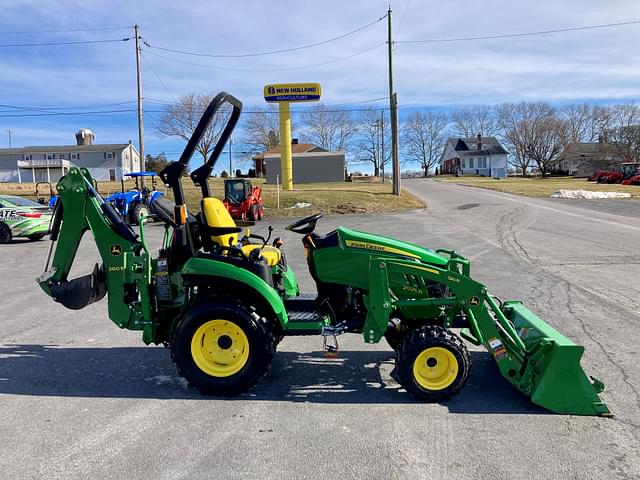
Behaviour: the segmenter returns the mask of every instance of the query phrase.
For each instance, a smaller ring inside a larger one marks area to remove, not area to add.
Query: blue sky
[[[639,99],[640,25],[633,25],[553,35],[472,42],[425,44],[397,44],[394,51],[395,84],[403,114],[414,108],[452,108],[458,105],[525,100],[547,100],[557,103],[583,101],[607,103]],[[152,45],[205,53],[241,53],[280,49],[317,42],[351,31],[384,15],[389,3],[375,0],[270,2],[256,1],[62,1],[25,0],[5,2],[0,11],[0,44],[115,39],[133,36],[132,30],[18,34],[13,32],[141,25],[142,36]],[[0,48],[0,105],[57,109],[40,111],[0,107],[0,146],[8,146],[7,128],[13,130],[13,146],[74,143],[73,133],[80,127],[91,127],[100,143],[132,141],[137,142],[135,111],[102,115],[11,117],[7,115],[72,111],[96,111],[87,105],[116,104],[100,110],[134,110],[136,94],[133,41],[59,47]],[[269,82],[319,81],[323,87],[323,101],[331,105],[380,98],[387,94],[386,46],[371,49],[387,40],[385,20],[339,41],[306,50],[274,55],[236,59],[217,59],[188,56],[144,48],[143,75],[147,153],[165,151],[174,158],[183,147],[179,141],[158,138],[152,128],[162,104],[187,93],[229,91],[243,100],[247,109],[263,105],[262,86]],[[616,0],[604,2],[591,0],[517,1],[498,0],[449,2],[393,0],[392,5],[396,40],[428,39],[541,30],[634,20],[640,20],[640,2]],[[334,60],[370,49],[366,54],[339,61]],[[306,65],[332,62],[308,69]]]

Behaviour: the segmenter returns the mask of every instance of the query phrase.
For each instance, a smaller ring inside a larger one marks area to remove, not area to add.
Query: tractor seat
[[[215,198],[207,197],[202,200],[202,212],[208,226],[221,228],[230,227],[236,227],[235,222],[225,207],[222,201]],[[247,244],[240,246],[242,251],[245,256],[249,257],[252,251],[256,249],[261,249],[261,255],[270,266],[277,265],[281,259],[281,253],[279,249],[275,247],[266,245],[263,247],[259,244]],[[211,240],[215,243],[221,246],[238,245],[238,233],[233,234],[217,235],[212,235]]]

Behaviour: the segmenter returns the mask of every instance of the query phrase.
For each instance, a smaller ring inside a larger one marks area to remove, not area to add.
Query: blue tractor
[[[141,216],[149,214],[151,206],[158,197],[164,194],[156,190],[155,172],[130,172],[123,176],[135,179],[135,187],[125,191],[123,177],[122,184],[122,192],[115,193],[109,196],[106,200],[111,203],[122,216],[126,222],[133,225],[137,225]],[[151,177],[151,189],[142,184],[141,177]]]

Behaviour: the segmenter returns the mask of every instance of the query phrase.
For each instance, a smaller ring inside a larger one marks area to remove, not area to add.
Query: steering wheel
[[[314,215],[304,218],[293,223],[287,226],[286,230],[305,235],[312,233],[315,229],[317,220],[321,218],[324,214],[319,213]]]

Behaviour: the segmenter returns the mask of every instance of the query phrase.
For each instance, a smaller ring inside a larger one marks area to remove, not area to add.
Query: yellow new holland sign
[[[321,94],[321,87],[319,83],[291,83],[289,84],[269,84],[264,86],[264,97],[267,102],[293,102],[316,101],[320,100]]]

